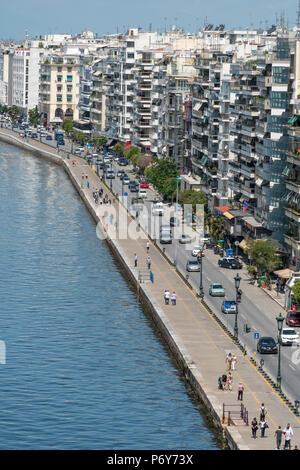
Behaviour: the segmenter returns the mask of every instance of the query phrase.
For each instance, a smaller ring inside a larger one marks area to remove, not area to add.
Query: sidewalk
[[[211,411],[212,416],[217,415],[222,421],[223,403],[227,406],[229,410],[235,411],[239,409],[240,404],[237,400],[237,385],[241,381],[245,388],[243,403],[249,412],[249,425],[253,417],[259,418],[258,408],[264,402],[268,410],[267,419],[269,426],[265,438],[261,438],[259,432],[257,440],[251,437],[251,429],[239,419],[233,417],[233,425],[229,426],[225,424],[226,431],[230,440],[234,441],[239,449],[250,450],[273,450],[275,446],[274,432],[278,425],[285,426],[289,421],[294,431],[292,445],[300,445],[300,419],[293,414],[277,394],[263,378],[249,361],[233,343],[210,314],[201,304],[193,292],[189,289],[181,278],[165,259],[157,248],[150,242],[151,269],[154,275],[154,283],[147,283],[141,284],[141,289],[154,306],[157,312],[169,333],[170,340],[176,343],[179,357],[185,362],[187,371],[194,380],[197,389],[205,394],[206,405]],[[121,256],[129,266],[129,270],[137,279],[139,269],[145,269],[147,254],[145,239],[137,239],[126,238],[113,241],[113,245],[118,249]],[[92,196],[92,190],[103,186],[98,177],[86,163],[83,159],[71,156],[70,160],[64,160],[80,188],[83,173],[88,175],[89,189],[86,185],[82,190],[92,206],[97,209]],[[223,391],[218,389],[218,377],[226,371],[225,359],[228,352],[236,353],[238,360],[237,369],[233,371],[233,391]],[[164,304],[163,293],[166,288],[177,293],[177,302],[176,306]],[[135,221],[126,213],[124,208],[117,203],[106,206],[109,215],[114,207],[119,207],[122,215],[131,224],[135,225]],[[49,152],[49,146],[34,141],[35,147],[45,149]],[[138,266],[134,267],[134,253],[138,255]],[[109,189],[105,188],[104,193],[109,193]],[[266,298],[273,305],[273,300]]]

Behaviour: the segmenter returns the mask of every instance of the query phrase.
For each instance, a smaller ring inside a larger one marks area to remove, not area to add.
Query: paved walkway
[[[234,344],[219,325],[200,303],[195,294],[191,291],[161,254],[159,250],[150,242],[151,269],[154,275],[154,283],[143,283],[143,288],[160,314],[180,348],[190,369],[204,390],[210,404],[217,414],[222,418],[223,403],[229,411],[236,412],[240,409],[240,403],[237,399],[237,383],[242,382],[245,388],[243,404],[248,411],[250,424],[253,417],[259,418],[259,408],[261,403],[265,403],[268,411],[267,420],[269,427],[264,438],[261,438],[259,432],[257,439],[252,439],[250,426],[246,426],[239,418],[233,416],[233,425],[227,428],[237,445],[239,449],[252,450],[273,450],[275,446],[274,432],[278,425],[284,426],[289,422],[295,432],[291,444],[300,446],[300,419],[293,414],[277,394],[263,378],[255,368]],[[121,254],[137,278],[139,269],[146,269],[147,252],[145,239],[134,240],[126,237],[115,242]],[[92,189],[101,187],[101,183],[98,177],[82,158],[73,157],[66,163],[80,186],[83,173],[88,175],[84,188],[86,196],[96,208],[92,195]],[[235,353],[238,359],[236,370],[232,371],[233,377],[232,391],[223,391],[218,389],[218,377],[226,371],[225,359],[228,352]],[[123,208],[117,203],[106,206],[109,220],[110,215],[115,207],[120,207],[120,214],[136,229],[135,222],[127,214]],[[177,293],[177,302],[176,306],[164,304],[163,294],[166,288]],[[34,146],[49,150],[49,147],[36,142]],[[134,266],[134,253],[138,255],[138,266]],[[109,191],[105,188],[104,193]],[[86,184],[88,180],[89,189]]]

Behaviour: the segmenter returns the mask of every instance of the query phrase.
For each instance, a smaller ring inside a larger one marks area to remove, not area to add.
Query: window
[[[72,82],[72,75],[67,75],[67,80],[68,82]]]
[[[62,67],[57,67],[57,72],[62,72]]]
[[[70,93],[72,92],[72,85],[67,85],[67,92]]]
[[[71,102],[72,100],[72,95],[67,95],[67,102]]]
[[[62,82],[62,75],[57,75],[57,82]]]
[[[57,92],[61,92],[62,90],[62,86],[57,86]]]
[[[57,95],[57,102],[61,102],[62,100],[62,95]]]
[[[67,72],[72,72],[72,67],[67,67]]]
[[[134,58],[134,53],[127,53],[127,58]]]

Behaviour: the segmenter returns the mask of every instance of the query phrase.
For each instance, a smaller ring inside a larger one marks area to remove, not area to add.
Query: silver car
[[[189,272],[199,272],[200,270],[200,265],[197,260],[188,260],[186,266],[186,270]]]
[[[231,314],[231,313],[235,314],[236,313],[237,305],[235,300],[230,300],[226,299],[222,301],[221,311],[226,314]]]

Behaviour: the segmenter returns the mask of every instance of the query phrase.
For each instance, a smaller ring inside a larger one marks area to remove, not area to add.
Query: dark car
[[[129,184],[129,190],[132,192],[137,192],[139,191],[139,187],[135,181],[130,181]]]
[[[286,324],[290,326],[295,327],[300,326],[300,312],[298,312],[288,311],[288,312],[286,316]]]
[[[46,140],[53,140],[53,139],[51,135],[47,135],[46,138]]]
[[[58,145],[65,145],[65,144],[64,140],[59,140],[57,141]]]
[[[122,166],[126,166],[128,165],[128,161],[126,159],[120,158],[118,162],[119,165]]]
[[[262,337],[258,340],[257,347],[257,351],[262,354],[277,354],[278,350],[275,340],[271,337]]]
[[[227,268],[230,269],[240,269],[242,268],[242,264],[237,260],[233,258],[223,258],[218,261],[218,265],[221,267]]]
[[[31,135],[31,136],[33,139],[37,139],[38,137],[37,133],[35,132],[34,131]]]

